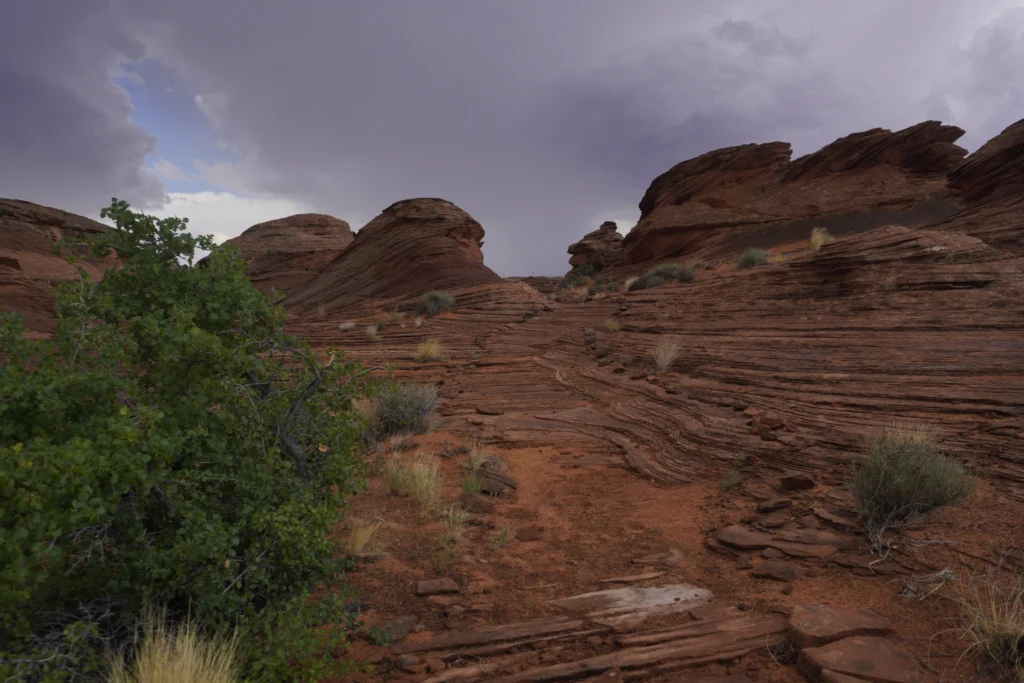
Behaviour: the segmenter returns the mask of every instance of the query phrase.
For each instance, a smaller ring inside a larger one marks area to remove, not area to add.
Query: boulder
[[[457,205],[442,199],[420,198],[396,202],[358,231],[354,240],[314,277],[283,300],[283,304],[290,311],[301,315],[320,311],[333,312],[366,300],[418,295],[433,290],[448,290],[500,281],[500,277],[484,265],[482,250],[484,228]]]
[[[753,569],[752,576],[759,578],[766,578],[786,582],[790,582],[803,577],[803,571],[797,565],[778,559],[770,559]]]
[[[802,490],[814,488],[815,482],[811,476],[805,473],[797,471],[787,471],[780,476],[780,485],[783,490]]]
[[[589,265],[598,270],[619,264],[622,259],[622,235],[618,233],[616,222],[606,221],[596,230],[585,235],[583,239],[573,244],[568,248],[568,252],[571,256],[569,263],[574,267]]]
[[[797,669],[812,681],[822,680],[822,672],[826,670],[878,683],[919,683],[921,679],[920,667],[913,657],[884,638],[854,636],[819,647],[802,649],[798,658]]]
[[[745,246],[766,246],[807,239],[813,227],[824,227],[838,236],[896,223],[916,227],[950,215],[963,207],[957,191],[947,185],[946,176],[966,156],[966,150],[954,144],[965,131],[930,120],[895,133],[881,128],[848,135],[812,154],[791,161],[791,146],[784,142],[744,145],[716,150],[678,164],[654,180],[640,203],[641,219],[623,241],[623,262],[628,264],[680,255],[719,256],[737,253]]]
[[[890,620],[868,610],[852,610],[812,604],[798,604],[793,607],[789,618],[790,638],[798,648],[817,647],[852,636],[879,636],[888,634],[892,629]]]

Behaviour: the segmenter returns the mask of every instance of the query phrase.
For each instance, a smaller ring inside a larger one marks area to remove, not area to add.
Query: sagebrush
[[[738,258],[737,265],[740,270],[763,265],[768,262],[771,255],[767,249],[751,247],[744,250]]]
[[[371,402],[356,405],[363,414],[364,426],[362,437],[364,444],[371,445],[395,436],[427,432],[430,426],[430,416],[441,404],[436,385],[388,385],[381,387]]]
[[[456,300],[454,296],[444,291],[432,291],[422,295],[416,311],[417,314],[429,317],[433,317],[447,311],[451,311],[456,306]]]

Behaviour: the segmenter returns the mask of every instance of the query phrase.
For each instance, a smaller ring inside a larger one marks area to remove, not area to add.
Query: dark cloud
[[[4,34],[0,44],[0,93],[4,93],[0,116],[0,195],[30,200],[92,215],[115,194],[141,206],[157,206],[163,199],[163,186],[158,178],[144,169],[145,157],[154,150],[155,140],[131,121],[132,109],[128,95],[110,81],[122,61],[136,61],[144,56],[144,44],[118,28],[107,2],[88,0],[54,4],[15,0],[4,4],[0,16]]]
[[[109,125],[109,135],[90,136],[70,158],[109,159],[96,164],[128,169],[153,143],[131,129],[104,82],[112,60],[144,52],[174,71],[177,84],[201,96],[202,109],[219,136],[242,154],[239,163],[205,164],[198,173],[226,190],[285,197],[360,225],[397,199],[439,195],[459,204],[485,224],[487,262],[504,274],[558,273],[566,270],[566,246],[607,218],[628,220],[651,179],[678,161],[717,147],[770,140],[791,141],[797,154],[807,153],[842,135],[878,126],[899,128],[936,115],[969,129],[974,147],[1022,115],[1021,37],[1011,21],[1013,0],[966,3],[956,0],[868,0],[844,5],[813,0],[734,0],[622,2],[618,0],[413,1],[225,0],[112,0],[116,21],[86,25],[76,9],[62,31],[106,47],[85,50],[85,57],[45,64],[44,74],[66,70],[72,82],[86,82],[106,99],[88,101]],[[61,144],[40,148],[40,159],[63,148],[78,136],[53,135]],[[24,115],[50,128],[61,121]],[[76,192],[87,195],[91,180],[82,178]],[[48,109],[44,93],[26,92],[33,98]],[[34,84],[27,66],[22,91]]]

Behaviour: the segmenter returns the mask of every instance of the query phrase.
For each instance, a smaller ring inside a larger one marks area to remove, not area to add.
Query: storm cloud
[[[919,0],[824,3],[808,0],[691,0],[506,0],[353,1],[185,0],[56,0],[46,3],[8,2],[2,12],[15,40],[0,47],[0,86],[14,108],[0,111],[0,193],[76,210],[103,204],[112,194],[149,205],[160,202],[170,165],[163,164],[163,177],[142,167],[155,141],[131,121],[131,99],[109,79],[120,63],[154,59],[175,74],[176,86],[190,92],[220,144],[237,155],[230,161],[202,159],[183,172],[227,193],[284,199],[361,225],[397,199],[439,195],[462,206],[486,226],[486,262],[505,275],[556,274],[567,269],[566,246],[605,220],[635,221],[638,202],[650,181],[674,163],[720,146],[775,140],[791,141],[797,154],[807,153],[844,134],[875,127],[899,128],[933,117],[966,128],[965,145],[974,148],[1024,114],[1024,3],[1010,0]]]

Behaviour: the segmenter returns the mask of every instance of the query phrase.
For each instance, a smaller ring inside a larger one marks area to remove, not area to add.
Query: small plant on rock
[[[419,344],[415,358],[416,362],[424,362],[437,361],[442,359],[441,343],[436,340],[429,340]]]
[[[381,339],[379,335],[380,326],[376,323],[372,323],[367,326],[365,331],[367,339],[373,342],[379,342]]]
[[[463,481],[462,488],[464,493],[471,494],[477,494],[481,492],[481,483],[479,475],[476,471],[470,471]]]
[[[679,340],[671,338],[659,340],[652,354],[655,365],[659,372],[664,372],[670,368],[680,353],[682,346]]]
[[[620,323],[616,320],[612,320],[606,323],[605,328],[608,332],[613,333],[618,332],[621,328]]]
[[[812,230],[810,240],[810,244],[813,250],[818,250],[823,246],[831,243],[835,241],[835,237],[824,227],[817,227]]]
[[[737,470],[733,469],[728,471],[724,477],[720,485],[721,489],[726,492],[731,491],[738,487],[742,482],[742,476]]]
[[[737,262],[737,266],[740,270],[763,265],[769,261],[770,253],[767,249],[752,247],[747,247],[741,254]]]
[[[339,325],[339,331],[344,332],[349,332],[355,330],[357,326],[355,322],[348,321],[350,322],[344,322]]]
[[[444,312],[452,310],[455,307],[456,301],[455,297],[443,291],[432,291],[423,295],[415,313],[429,317],[434,317]]]
[[[936,508],[960,502],[971,494],[975,487],[975,480],[961,463],[941,451],[931,430],[920,426],[900,427],[892,426],[871,440],[863,457],[855,461],[849,486],[856,500],[861,522],[876,551],[883,552],[890,548],[885,536],[889,531],[917,521]]]
[[[384,522],[378,519],[370,520],[354,519],[349,522],[349,531],[346,546],[347,551],[350,556],[358,558],[374,558],[383,555],[383,545],[382,538],[379,532]]]
[[[630,283],[628,289],[633,291],[658,287],[664,284],[668,280],[675,280],[679,282],[691,282],[695,276],[694,268],[677,264],[661,264]]]
[[[959,604],[964,638],[969,642],[968,652],[979,656],[988,670],[997,677],[1015,683],[1024,680],[1024,574],[1013,572],[1000,572],[998,568],[990,568],[971,576],[959,588],[953,598]]]

